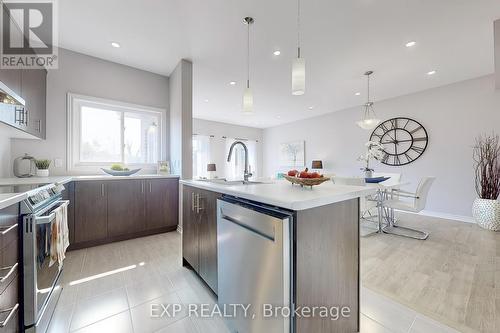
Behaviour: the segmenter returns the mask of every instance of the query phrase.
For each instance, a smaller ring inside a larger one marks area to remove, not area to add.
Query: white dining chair
[[[426,240],[429,234],[426,232],[396,225],[394,215],[394,210],[397,210],[405,212],[418,213],[422,211],[425,207],[430,189],[436,177],[423,177],[419,183],[415,192],[410,192],[399,189],[394,191],[397,196],[384,201],[383,204],[384,211],[386,212],[385,217],[388,225],[382,229],[386,233],[422,240]]]
[[[372,209],[377,208],[377,202],[370,196],[366,197],[360,197],[360,222],[365,221],[375,223],[378,223],[372,219],[378,218],[378,215],[372,213]],[[366,184],[365,178],[359,177],[333,177],[332,179],[333,183],[338,185],[361,186],[365,186]],[[363,231],[361,233],[362,236],[366,236],[379,232],[378,226],[375,231],[371,230],[368,233]]]

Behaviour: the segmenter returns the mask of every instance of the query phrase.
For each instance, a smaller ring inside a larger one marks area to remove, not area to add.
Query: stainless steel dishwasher
[[[220,307],[231,307],[236,304],[251,305],[247,317],[240,307],[236,317],[225,317],[226,323],[232,332],[242,333],[281,332],[290,333],[293,321],[288,317],[279,316],[264,317],[264,306],[272,305],[273,313],[277,306],[290,308],[293,297],[292,265],[293,245],[292,231],[293,221],[293,216],[291,212],[228,196],[225,196],[217,201],[218,283],[218,302]]]

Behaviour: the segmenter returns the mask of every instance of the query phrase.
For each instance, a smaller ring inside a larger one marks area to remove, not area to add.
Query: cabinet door
[[[46,71],[43,69],[23,69],[21,77],[22,89],[21,95],[26,101],[25,109],[27,113],[28,124],[27,129],[29,133],[41,138],[45,139],[46,135],[46,128],[45,124],[46,120]]]
[[[151,230],[166,227],[172,227],[178,225],[179,204],[178,179],[151,179],[147,180],[146,193],[146,229]]]
[[[18,95],[22,97],[21,90],[21,75],[22,69],[0,69],[0,80]],[[13,28],[10,32],[12,36],[10,36],[16,40],[23,38],[21,30],[18,28],[17,24],[11,24],[11,28]],[[1,8],[5,10],[5,8]]]
[[[90,181],[75,182],[75,243],[105,239],[107,236],[107,210],[106,187],[106,182]]]
[[[0,69],[0,81],[2,82],[13,91],[20,96],[22,96],[21,93],[21,74],[22,70],[20,69]]]
[[[182,238],[182,254],[184,259],[193,267],[195,271],[199,271],[199,262],[198,225],[198,216],[195,211],[194,204],[195,196],[197,192],[194,188],[187,186],[183,186],[183,193],[182,224],[183,222],[182,231],[183,229]]]
[[[145,207],[144,203],[146,186],[145,181],[141,180],[121,180],[117,181],[107,181],[108,219],[108,237],[124,235],[141,231],[145,229]]]
[[[199,274],[215,293],[217,293],[217,200],[220,196],[220,194],[214,192],[199,190],[199,198],[196,204],[200,204],[199,237]]]

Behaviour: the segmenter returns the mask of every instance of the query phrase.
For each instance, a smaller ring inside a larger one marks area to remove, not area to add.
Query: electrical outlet
[[[63,165],[63,160],[59,158],[56,158],[55,161],[55,167],[57,168],[61,168]]]

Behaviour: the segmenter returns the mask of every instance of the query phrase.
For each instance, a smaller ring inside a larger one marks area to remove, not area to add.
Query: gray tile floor
[[[207,303],[212,304],[216,301],[215,297],[191,270],[181,267],[180,234],[173,232],[69,252],[68,251],[61,283],[63,290],[49,327],[49,333],[82,332],[133,332],[137,333],[148,332],[186,332],[193,333],[210,332],[219,333],[228,332],[220,319],[189,318],[183,310],[173,318],[151,318],[151,304],[186,304],[190,303],[203,304]]]
[[[68,252],[61,284],[63,290],[49,327],[49,333],[85,332],[128,333],[147,333],[151,332],[172,333],[229,333],[221,319],[217,318],[203,319],[192,316],[188,317],[186,311],[182,311],[172,318],[152,318],[151,313],[151,304],[215,304],[216,298],[192,271],[181,266],[181,236],[176,232],[162,234],[80,250]],[[447,333],[456,332],[366,288],[361,289],[361,333],[394,332],[416,333],[420,332]]]

